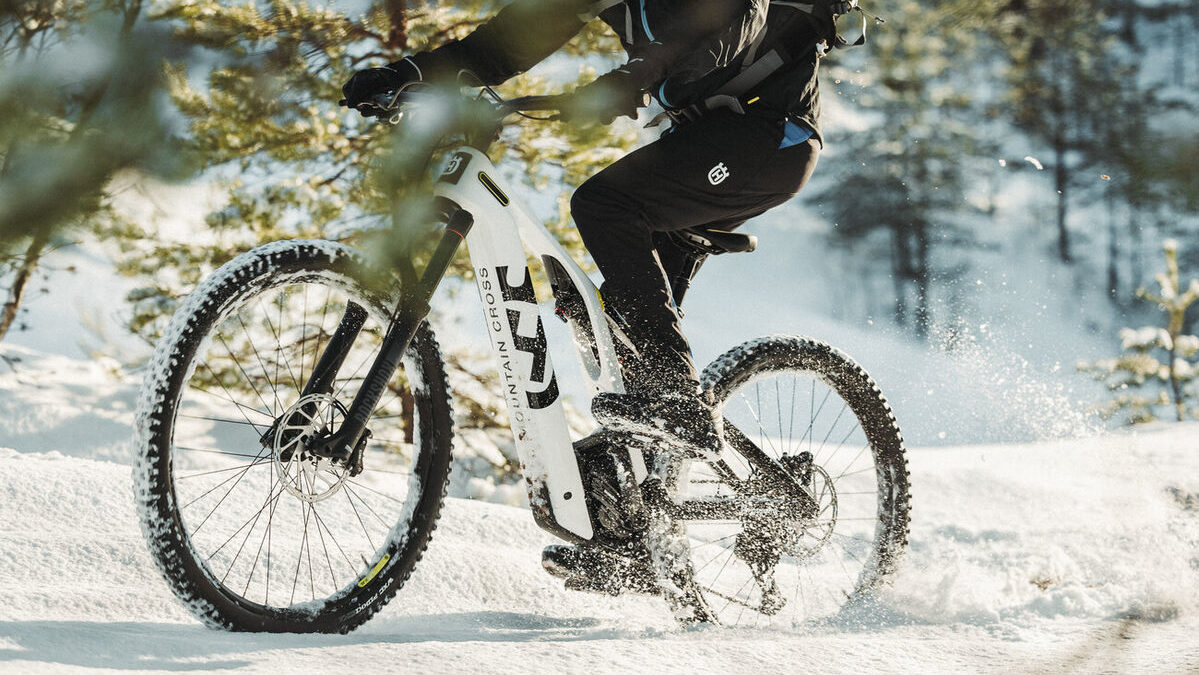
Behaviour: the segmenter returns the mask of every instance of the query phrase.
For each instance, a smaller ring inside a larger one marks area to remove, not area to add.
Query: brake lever
[[[365,118],[375,118],[392,125],[398,124],[402,118],[403,111],[397,110],[395,104],[401,92],[389,90],[375,95],[368,100],[358,104],[352,108]],[[338,106],[350,108],[347,98],[343,98],[338,101]]]

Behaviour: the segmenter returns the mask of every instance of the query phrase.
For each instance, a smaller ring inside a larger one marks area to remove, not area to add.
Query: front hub
[[[276,426],[272,444],[273,460],[279,473],[282,486],[289,493],[297,498],[310,503],[325,500],[337,493],[350,475],[350,470],[344,463],[320,456],[309,449],[309,443],[314,439],[326,436],[345,420],[346,408],[331,395],[321,393],[303,396],[282,415]]]

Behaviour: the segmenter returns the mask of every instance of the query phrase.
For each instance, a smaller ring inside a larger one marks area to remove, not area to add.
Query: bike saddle
[[[704,226],[700,226],[672,233],[671,236],[678,242],[686,246],[707,254],[719,254],[737,252],[751,252],[756,249],[757,237],[753,235],[724,231]]]

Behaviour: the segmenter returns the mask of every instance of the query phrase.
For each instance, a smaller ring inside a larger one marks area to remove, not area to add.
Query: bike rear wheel
[[[716,359],[703,373],[703,385],[714,393],[725,419],[725,447],[719,461],[691,461],[673,478],[674,498],[686,527],[692,577],[713,617],[723,625],[791,625],[833,615],[878,587],[894,569],[906,542],[909,519],[908,475],[903,440],[890,407],[871,378],[853,360],[822,342],[796,337],[774,336],[745,343]]]
[[[176,313],[154,356],[139,403],[136,478],[141,523],[154,559],[176,595],[205,623],[230,630],[285,632],[348,632],[370,618],[398,591],[425,550],[441,508],[450,466],[452,423],[447,381],[437,343],[427,323],[421,326],[368,423],[372,435],[361,453],[361,472],[349,464],[307,455],[296,438],[337,428],[370,367],[396,301],[396,290],[377,291],[371,282],[382,277],[351,249],[325,241],[286,241],[261,247],[234,259],[201,284]],[[346,316],[365,317],[362,327],[327,391],[300,397],[318,359]]]

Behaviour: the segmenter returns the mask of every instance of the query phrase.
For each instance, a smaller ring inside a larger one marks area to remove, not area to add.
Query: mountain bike
[[[549,231],[531,217],[486,154],[511,114],[555,109],[556,96],[505,100],[486,89],[436,113],[461,142],[448,151],[433,184],[435,245],[388,268],[344,244],[315,240],[276,241],[238,256],[203,281],[178,308],[156,349],[140,396],[137,419],[136,495],[142,527],[155,562],[179,600],[208,625],[238,631],[347,632],[364,623],[401,590],[429,544],[446,496],[454,430],[446,367],[429,321],[430,301],[462,243],[467,246],[533,517],[541,528],[574,545],[617,548],[634,539],[649,549],[658,593],[682,623],[789,625],[827,616],[868,596],[892,572],[906,543],[909,519],[908,475],[902,436],[888,403],[866,372],[847,356],[823,342],[796,336],[768,336],[732,348],[703,369],[702,380],[724,416],[724,445],[720,453],[697,457],[650,434],[598,432],[578,440],[571,437],[526,252],[542,261],[559,318],[568,323],[590,392],[622,392],[639,352],[626,327],[604,304],[598,288]],[[753,250],[753,236],[699,228],[676,235],[694,271],[707,255]],[[403,124],[428,106],[430,94],[407,92],[382,96],[375,103],[393,123]],[[673,281],[680,304],[690,273]]]

